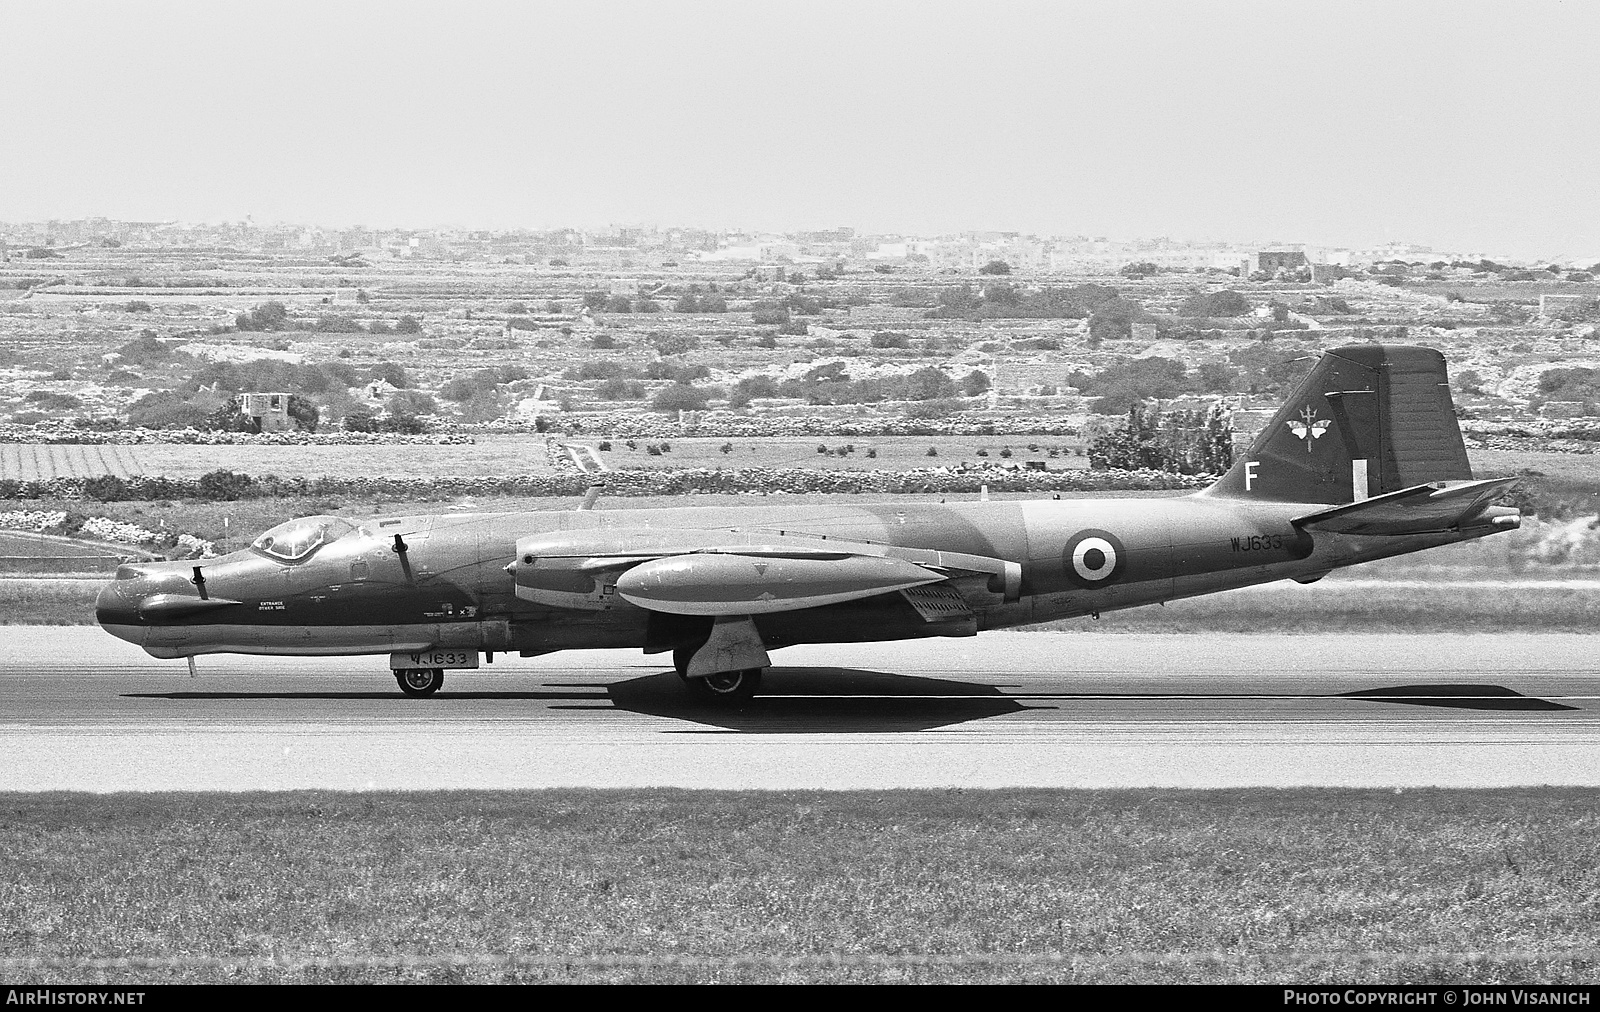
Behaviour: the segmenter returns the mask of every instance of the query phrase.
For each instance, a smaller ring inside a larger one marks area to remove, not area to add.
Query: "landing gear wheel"
[[[702,700],[714,702],[720,705],[742,705],[750,701],[759,689],[763,671],[760,667],[741,670],[715,673],[705,677],[685,679],[694,694]]]
[[[420,697],[433,694],[441,687],[444,679],[444,669],[415,668],[413,669],[400,669],[395,672],[397,681],[402,692],[409,696]]]

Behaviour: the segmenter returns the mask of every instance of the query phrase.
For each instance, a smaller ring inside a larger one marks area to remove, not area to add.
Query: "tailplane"
[[[1206,491],[1208,495],[1270,501],[1338,504],[1354,502],[1437,482],[1471,481],[1472,476],[1449,389],[1444,356],[1431,348],[1371,344],[1338,348],[1325,353],[1227,473]]]
[[[1490,509],[1490,504],[1516,482],[1517,478],[1498,478],[1451,484],[1424,484],[1359,501],[1331,507],[1293,519],[1293,523],[1302,529],[1343,534],[1392,536],[1460,530],[1467,527],[1516,528],[1520,517],[1514,509]]]

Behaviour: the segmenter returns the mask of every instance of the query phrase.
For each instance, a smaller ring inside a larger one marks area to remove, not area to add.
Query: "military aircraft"
[[[1491,505],[1514,479],[1473,480],[1449,391],[1444,357],[1432,349],[1372,344],[1326,351],[1228,472],[1203,492],[1176,497],[574,510],[353,520],[325,515],[292,520],[263,533],[248,548],[206,561],[124,564],[98,595],[97,618],[106,630],[164,659],[220,652],[292,655],[387,655],[401,691],[419,697],[438,691],[448,669],[474,668],[500,651],[529,656],[576,648],[640,648],[668,653],[690,690],[708,699],[738,703],[756,692],[771,650],[787,645],[952,636],[1155,603],[1284,579],[1310,584],[1335,569],[1517,528],[1518,511]]]

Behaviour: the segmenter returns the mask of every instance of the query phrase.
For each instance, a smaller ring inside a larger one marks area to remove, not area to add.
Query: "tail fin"
[[[1231,469],[1206,492],[1210,495],[1305,503],[1348,503],[1432,482],[1473,479],[1449,390],[1444,356],[1435,350],[1412,346],[1356,345],[1326,352]]]

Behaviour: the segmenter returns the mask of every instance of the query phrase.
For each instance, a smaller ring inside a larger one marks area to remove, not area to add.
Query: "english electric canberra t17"
[[[955,636],[1178,599],[1282,579],[1311,583],[1337,568],[1480,537],[1518,526],[1518,511],[1490,505],[1513,479],[1473,480],[1451,400],[1443,355],[1419,347],[1363,345],[1327,351],[1228,473],[1203,492],[1175,497],[837,505],[697,507],[394,517],[363,522],[317,515],[275,526],[246,549],[207,561],[125,564],[99,594],[96,617],[105,629],[163,659],[219,652],[295,655],[387,655],[403,692],[420,697],[438,690],[447,669],[477,667],[482,654],[538,655],[565,649],[631,647],[669,653],[690,689],[712,699],[743,701],[756,691],[772,649],[793,644]]]

